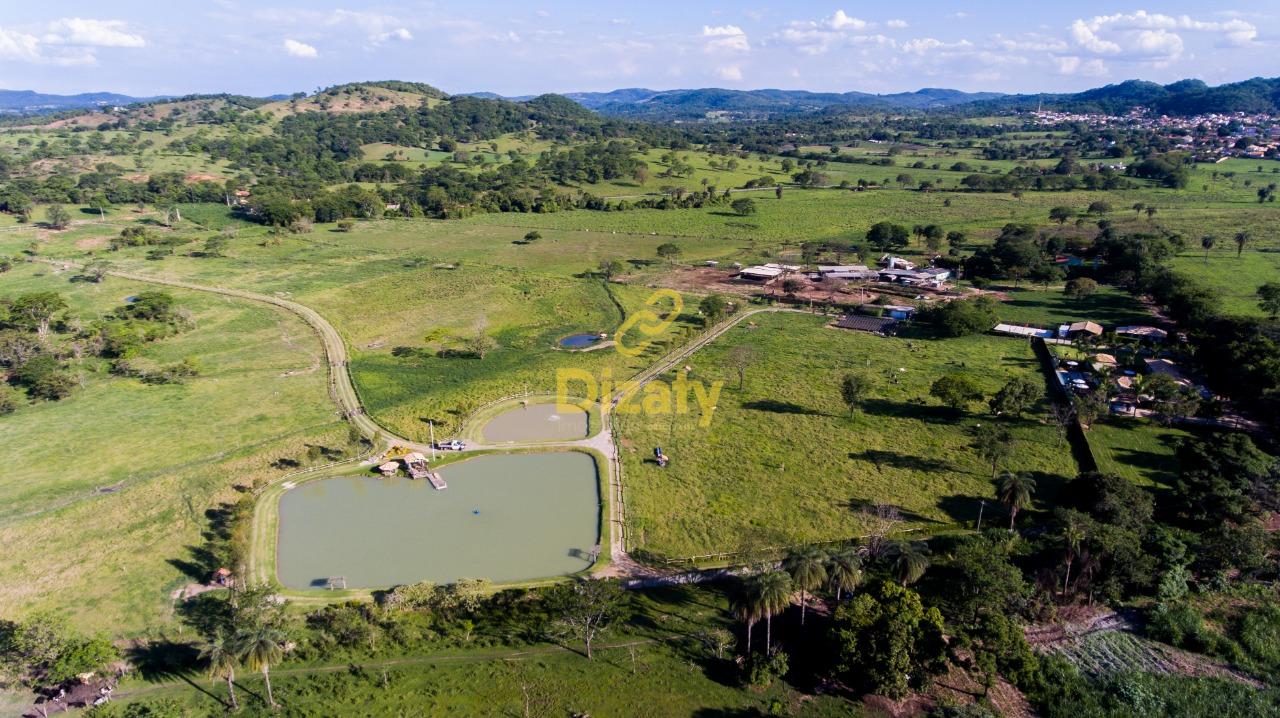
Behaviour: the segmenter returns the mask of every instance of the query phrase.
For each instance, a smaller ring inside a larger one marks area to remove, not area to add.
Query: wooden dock
[[[438,490],[443,490],[447,488],[447,484],[437,472],[433,471],[427,471],[425,475],[426,479],[430,482],[433,487]]]

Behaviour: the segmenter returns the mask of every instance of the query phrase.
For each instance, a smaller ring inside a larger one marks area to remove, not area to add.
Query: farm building
[[[1058,334],[1060,338],[1072,338],[1077,336],[1086,335],[1096,337],[1101,336],[1104,330],[1101,325],[1090,321],[1078,321],[1067,325],[1062,325],[1059,327]]]
[[[828,265],[818,267],[814,279],[821,281],[826,279],[850,281],[872,281],[878,277],[878,272],[863,265]]]
[[[770,283],[787,274],[798,271],[800,267],[773,263],[755,266],[743,269],[739,272],[738,278],[744,281],[765,284]]]
[[[382,475],[390,477],[395,475],[399,469],[399,464],[394,461],[389,461],[378,466],[378,470]]]
[[[997,333],[1020,337],[1049,339],[1054,337],[1053,330],[1031,326],[1000,323],[991,330]]]
[[[1147,326],[1135,325],[1118,327],[1115,331],[1116,335],[1152,342],[1162,342],[1166,341],[1168,335],[1167,331],[1155,327]]]
[[[406,469],[412,478],[418,479],[426,477],[429,473],[427,465],[427,460],[425,456],[418,452],[413,452],[405,455],[402,459]]]

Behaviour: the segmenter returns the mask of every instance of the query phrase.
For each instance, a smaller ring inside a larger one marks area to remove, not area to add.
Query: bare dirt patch
[[[89,251],[90,250],[96,250],[107,246],[109,242],[108,237],[88,237],[76,241],[75,245],[77,249]]]

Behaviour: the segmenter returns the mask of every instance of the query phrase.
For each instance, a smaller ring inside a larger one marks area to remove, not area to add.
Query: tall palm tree
[[[286,638],[281,631],[267,624],[261,624],[242,631],[237,637],[236,643],[238,656],[248,669],[258,671],[263,674],[268,701],[271,708],[279,708],[274,699],[269,674],[270,667],[283,659],[283,648]]]
[[[1237,256],[1240,257],[1245,246],[1251,239],[1250,233],[1246,231],[1241,231],[1235,234],[1234,239],[1237,245]]]
[[[811,546],[793,552],[787,556],[783,563],[783,568],[790,576],[795,586],[801,593],[801,625],[805,625],[806,605],[808,593],[822,586],[828,580],[827,567],[827,553]]]
[[[851,548],[836,553],[830,556],[827,571],[829,585],[836,593],[836,599],[839,603],[843,593],[847,592],[851,593],[861,585],[863,577],[861,557]]]
[[[752,629],[761,616],[757,609],[756,600],[751,582],[745,580],[739,587],[739,589],[731,599],[731,610],[736,618],[746,623],[746,652],[750,654],[752,647]]]
[[[1216,245],[1216,238],[1212,235],[1206,235],[1201,238],[1201,245],[1205,252],[1204,257],[1204,261],[1207,265],[1207,260],[1209,255],[1209,251]]]
[[[793,588],[790,576],[784,572],[775,571],[758,575],[752,581],[754,604],[759,615],[766,620],[766,652],[772,652],[771,631],[771,621],[772,617],[783,612],[790,605]]]
[[[211,679],[223,678],[226,682],[232,710],[238,710],[238,703],[234,687],[235,669],[239,662],[234,643],[222,630],[207,640],[200,651],[200,657],[208,662],[209,675]]]
[[[919,581],[930,565],[929,552],[927,544],[923,542],[896,541],[891,548],[895,569],[902,586]]]
[[[1063,527],[1061,537],[1065,545],[1066,552],[1064,558],[1066,570],[1064,580],[1063,593],[1064,597],[1068,589],[1070,576],[1073,562],[1079,554],[1082,543],[1086,536],[1084,526],[1077,517],[1071,516]]]
[[[1031,506],[1031,497],[1035,490],[1035,481],[1029,475],[1006,471],[1000,475],[998,483],[999,498],[1010,511],[1010,532],[1014,530],[1017,513],[1021,510]]]

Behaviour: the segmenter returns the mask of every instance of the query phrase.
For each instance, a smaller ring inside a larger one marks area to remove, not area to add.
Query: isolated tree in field
[[[1148,221],[1151,221],[1157,213],[1158,209],[1154,206],[1147,206],[1145,210],[1147,217]]]
[[[1000,475],[997,486],[999,499],[1010,510],[1010,523],[1009,530],[1013,532],[1018,512],[1032,505],[1032,496],[1035,490],[1035,481],[1028,475],[1016,472],[1005,471]]]
[[[879,251],[885,252],[907,247],[909,235],[907,228],[887,221],[882,221],[871,226],[866,235],[866,239],[871,246]]]
[[[67,309],[66,300],[57,292],[35,292],[21,295],[10,304],[9,313],[12,320],[20,326],[36,330],[38,336],[42,341],[47,338],[54,315]]]
[[[741,216],[746,216],[754,214],[757,208],[754,200],[747,198],[739,198],[732,201],[730,207],[735,213]]]
[[[982,460],[991,466],[992,478],[996,477],[1000,464],[1012,454],[1014,442],[1012,434],[1006,427],[995,423],[976,424],[971,431],[971,447]]]
[[[1049,212],[1049,219],[1062,225],[1074,215],[1072,208],[1064,206],[1055,206]]]
[[[239,662],[236,647],[233,641],[220,629],[205,641],[200,652],[200,658],[208,663],[208,671],[210,678],[215,680],[220,678],[226,681],[232,711],[239,708],[234,686],[235,670]]]
[[[627,598],[624,591],[616,582],[601,580],[582,580],[561,587],[552,594],[551,605],[559,628],[583,643],[586,656],[589,660],[593,658],[593,642],[619,622],[627,618]]]
[[[1015,377],[1005,384],[993,397],[989,403],[992,413],[996,415],[1010,415],[1021,417],[1023,413],[1034,406],[1043,396],[1041,385],[1034,381],[1023,377]]]
[[[247,628],[237,635],[235,642],[235,652],[239,659],[249,670],[262,672],[269,706],[274,709],[278,707],[273,695],[269,672],[272,666],[282,661],[286,636],[279,630],[266,622]]]
[[[702,299],[699,303],[699,310],[703,317],[705,326],[709,327],[715,324],[726,315],[729,309],[729,303],[725,296],[720,294],[710,294]]]
[[[827,572],[829,588],[835,592],[837,603],[841,600],[843,594],[855,591],[861,585],[863,578],[862,559],[854,548],[848,548],[832,554],[828,558]]]
[[[98,211],[100,215],[100,220],[105,222],[105,210],[111,207],[111,203],[105,194],[97,194],[92,197],[89,202],[90,207]]]
[[[1133,204],[1131,208],[1133,209],[1138,216],[1140,216],[1142,212],[1146,207],[1144,203],[1138,202]]]
[[[1259,307],[1273,320],[1280,316],[1280,282],[1269,282],[1262,285],[1257,289],[1258,303]]]
[[[1216,238],[1212,235],[1204,235],[1201,239],[1201,245],[1204,250],[1204,261],[1207,265],[1207,262],[1210,250],[1216,245]]]
[[[670,262],[674,262],[682,253],[681,248],[677,244],[668,242],[660,245],[656,248],[657,256]]]
[[[766,621],[766,653],[772,653],[771,629],[771,619],[782,612],[790,605],[793,591],[792,580],[786,572],[772,571],[752,577],[751,588],[757,613]]]
[[[950,254],[957,256],[968,238],[964,232],[954,230],[948,232],[946,236],[946,240],[949,248]]]
[[[527,243],[536,241],[542,238],[542,235],[536,230],[532,230],[523,235],[523,241]]]
[[[787,295],[792,296],[803,290],[804,284],[799,279],[793,278],[789,278],[783,281],[782,286],[783,290]]]
[[[201,256],[209,258],[220,258],[225,256],[225,251],[229,243],[225,237],[218,235],[207,238],[201,250]]]
[[[105,260],[96,260],[85,265],[84,272],[94,283],[101,283],[113,266]]]
[[[1092,215],[1104,215],[1110,213],[1112,209],[1111,205],[1104,201],[1094,201],[1087,207],[1087,212]]]
[[[70,215],[66,209],[60,204],[51,204],[46,211],[46,222],[51,229],[58,230],[64,230],[70,225],[71,219]]]
[[[821,587],[828,579],[827,567],[828,557],[826,553],[814,547],[806,547],[792,552],[783,560],[783,568],[791,577],[793,584],[801,593],[801,625],[805,625],[806,605],[808,593]]]
[[[480,329],[464,340],[464,344],[468,352],[479,359],[484,359],[487,354],[497,348],[498,342]]]
[[[850,373],[844,375],[841,381],[841,398],[849,413],[851,419],[870,393],[871,385],[867,377],[860,374]]]
[[[930,565],[928,545],[924,542],[896,541],[890,547],[889,555],[892,556],[894,571],[903,587],[920,580]]]
[[[981,388],[969,377],[959,374],[948,374],[938,378],[931,384],[930,395],[938,399],[946,406],[957,411],[964,411],[971,402],[980,400],[984,397]]]
[[[744,344],[734,347],[726,356],[726,365],[730,368],[734,370],[738,378],[738,390],[741,391],[744,384],[746,371],[756,362],[756,353],[753,346]]]
[[[1246,231],[1241,231],[1235,234],[1234,239],[1237,246],[1237,256],[1240,257],[1244,248],[1251,239],[1250,233]]]
[[[1098,285],[1096,281],[1087,277],[1077,277],[1068,281],[1064,288],[1064,293],[1075,301],[1079,302],[1095,293],[1098,289]]]
[[[942,242],[945,235],[944,230],[939,226],[935,224],[928,224],[923,229],[923,235],[926,248],[934,252],[938,251],[941,247]]]
[[[608,280],[622,273],[625,268],[623,263],[617,259],[607,259],[600,262],[598,266],[598,274],[605,279]]]

